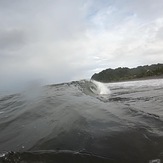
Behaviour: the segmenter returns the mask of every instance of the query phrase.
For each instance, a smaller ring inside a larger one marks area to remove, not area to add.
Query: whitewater
[[[46,86],[24,91],[19,93],[0,97],[0,163],[77,163],[159,163],[163,162],[163,79],[146,80],[125,82],[109,83],[102,83],[91,80],[84,80]]]

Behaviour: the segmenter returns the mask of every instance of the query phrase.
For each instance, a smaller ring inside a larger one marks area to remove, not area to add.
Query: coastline
[[[115,81],[105,82],[99,81],[97,82],[108,83],[113,83],[124,82],[137,81],[145,80],[158,79],[163,79],[163,73],[162,75],[154,76],[145,77],[132,79],[128,80],[123,80]]]

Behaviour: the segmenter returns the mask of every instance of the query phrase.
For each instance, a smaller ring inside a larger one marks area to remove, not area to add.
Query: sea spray
[[[111,92],[109,88],[103,83],[95,81],[96,80],[91,80],[91,82],[95,84],[97,88],[97,90],[96,90],[98,94],[103,95],[111,94]]]

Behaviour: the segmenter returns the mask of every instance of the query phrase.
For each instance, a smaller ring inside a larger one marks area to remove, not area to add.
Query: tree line
[[[91,78],[91,79],[102,82],[106,82],[123,81],[135,79],[139,79],[149,77],[155,77],[163,75],[163,64],[158,63],[160,64],[156,64],[141,66],[139,66],[135,68],[120,67],[115,69],[111,69],[111,68],[104,70],[98,73],[95,73]]]

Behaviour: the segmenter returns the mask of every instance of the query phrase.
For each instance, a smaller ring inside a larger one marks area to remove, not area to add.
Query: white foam
[[[93,82],[97,87],[97,93],[102,95],[111,94],[111,92],[109,88],[103,83],[92,80],[90,81]]]
[[[161,160],[160,159],[156,159],[154,160],[150,160],[149,163],[161,163]]]
[[[6,153],[0,153],[0,158],[3,157],[7,156],[6,155]]]
[[[162,88],[163,84],[163,79],[149,79],[151,80],[146,80],[130,81],[122,82],[108,83],[107,86],[108,84],[110,88],[120,86],[118,87],[129,88],[135,88],[133,89],[137,88],[150,87],[159,87],[161,86]]]

